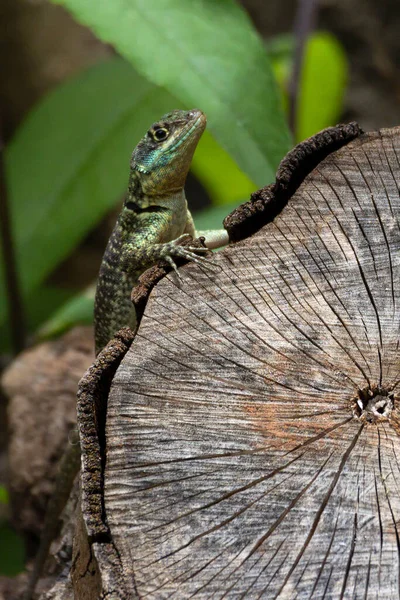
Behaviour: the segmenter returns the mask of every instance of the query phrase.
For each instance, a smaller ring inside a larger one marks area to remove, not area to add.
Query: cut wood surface
[[[123,565],[125,597],[158,598],[399,598],[400,540],[399,536],[400,502],[399,386],[400,292],[400,127],[360,137],[323,160],[304,181],[279,215],[252,236],[213,255],[213,271],[190,263],[181,269],[182,284],[172,272],[153,289],[137,334],[111,385],[106,426],[105,513],[113,543]]]

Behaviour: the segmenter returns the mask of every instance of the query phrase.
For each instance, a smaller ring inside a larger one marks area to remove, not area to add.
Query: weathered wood
[[[152,292],[136,338],[113,380],[108,405],[104,505],[112,539],[122,562],[127,593],[150,598],[282,598],[399,597],[399,540],[400,496],[398,385],[399,381],[400,201],[400,128],[362,136],[320,163],[302,184],[278,217],[251,237],[228,248],[213,259],[221,268],[214,273],[189,264],[180,271],[184,282],[180,286],[173,274],[162,280]]]

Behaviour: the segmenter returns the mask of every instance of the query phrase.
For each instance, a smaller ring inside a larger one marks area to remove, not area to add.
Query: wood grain
[[[281,598],[399,598],[400,540],[399,536],[400,502],[399,386],[400,196],[400,128],[362,136],[322,161],[305,180],[280,214],[254,235],[214,255],[214,272],[190,263],[181,269],[182,285],[172,273],[153,289],[136,338],[114,377],[108,403],[104,501],[107,522],[123,566],[126,594],[143,598]]]

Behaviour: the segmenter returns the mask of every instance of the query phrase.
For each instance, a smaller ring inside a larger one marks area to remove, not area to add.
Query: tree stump
[[[301,144],[283,161],[275,184],[254,194],[252,200],[225,220],[233,244],[213,256],[214,271],[191,263],[180,269],[182,284],[170,273],[151,290],[136,336],[110,384],[105,429],[93,411],[97,434],[83,450],[82,513],[104,598],[283,598],[399,598],[400,520],[399,361],[400,293],[400,128],[365,134],[354,125],[330,129]],[[81,422],[81,436],[89,429]],[[90,580],[85,593],[90,597]]]

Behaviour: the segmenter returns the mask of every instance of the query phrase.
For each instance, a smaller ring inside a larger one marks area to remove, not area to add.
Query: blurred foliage
[[[344,95],[348,76],[348,63],[343,48],[334,36],[326,32],[317,32],[310,36],[305,46],[297,107],[295,141],[299,142],[311,136],[325,127],[336,124],[342,113]],[[280,85],[283,95],[283,106],[287,113],[289,104],[287,90],[292,70],[294,50],[294,41],[292,36],[282,35],[275,38],[268,43],[267,47],[272,63],[275,76]]]
[[[6,488],[2,485],[0,485],[0,505],[8,505],[9,503],[9,496],[7,488]]]
[[[209,132],[205,130],[192,161],[192,171],[197,178],[202,184],[214,205],[228,205],[233,203],[237,206],[243,199],[248,197],[257,187],[249,177],[242,171],[239,168],[231,156],[220,146]],[[223,217],[213,226],[220,229]],[[229,212],[226,206],[224,217]],[[210,219],[212,222],[213,218],[211,211]]]
[[[0,576],[4,576],[11,577],[15,576],[24,570],[25,551],[22,539],[7,523],[0,521]]]
[[[42,340],[60,335],[65,331],[77,323],[86,324],[91,324],[93,321],[93,315],[95,288],[93,283],[82,292],[74,296],[53,313],[50,318],[46,320],[39,329],[37,333],[38,340]]]
[[[290,137],[284,117],[288,102],[286,91],[291,71],[294,45],[292,36],[278,36],[265,47],[242,8],[233,0],[221,0],[217,3],[180,0],[165,0],[161,3],[144,3],[137,0],[116,0],[112,3],[99,3],[94,0],[56,0],[64,5],[83,23],[89,25],[100,38],[113,44],[122,56],[97,65],[61,85],[35,106],[6,150],[6,166],[19,273],[30,329],[39,331],[39,339],[60,333],[76,322],[92,322],[93,288],[79,294],[46,285],[46,279],[115,205],[120,202],[127,184],[130,154],[134,146],[152,122],[171,109],[200,106],[208,116],[208,129],[200,142],[193,161],[192,170],[210,196],[213,207],[194,217],[199,230],[220,227],[224,216],[259,186],[270,183],[280,160],[290,147]],[[346,59],[338,42],[330,34],[316,33],[307,44],[299,98],[297,140],[302,139],[339,119],[347,71]],[[5,294],[0,294],[0,350],[6,349],[6,313]]]
[[[9,496],[6,488],[0,485],[0,576],[4,576],[11,577],[16,575],[22,571],[24,567],[24,547],[22,539],[7,523],[7,514],[9,502]]]
[[[313,35],[306,45],[302,73],[300,83],[297,116],[297,124],[296,139],[300,141],[311,136],[325,127],[336,124],[341,117],[345,88],[348,75],[348,63],[343,49],[335,37],[328,33],[321,32]]]

